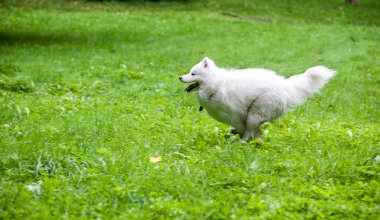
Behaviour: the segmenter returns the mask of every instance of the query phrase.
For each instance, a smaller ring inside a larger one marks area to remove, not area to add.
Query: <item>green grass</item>
[[[224,1],[211,0],[206,2],[172,3],[70,3],[42,1],[5,1],[0,4],[0,219],[7,219],[236,219],[378,219],[380,215],[380,107],[379,103],[380,87],[380,5],[378,1],[362,1],[359,6],[349,6],[338,0],[308,1]],[[272,69],[286,76],[301,73],[311,66],[323,64],[338,71],[338,75],[315,97],[277,121],[264,126],[265,134],[263,140],[244,143],[228,132],[229,128],[210,118],[205,111],[197,112],[199,105],[194,95],[183,92],[185,86],[177,79],[205,56],[214,59],[219,66],[240,68],[261,67]],[[270,18],[272,22],[254,22],[222,15],[221,12],[234,12],[255,17]],[[162,157],[162,162],[150,163],[150,157]]]

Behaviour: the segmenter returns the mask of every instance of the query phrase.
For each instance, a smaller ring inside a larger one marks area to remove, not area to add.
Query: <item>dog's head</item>
[[[215,67],[215,63],[210,59],[206,56],[201,62],[192,67],[189,73],[180,77],[179,78],[180,81],[184,83],[190,83],[195,82],[186,88],[185,91],[188,92],[196,91],[199,88],[200,84],[204,83],[211,77],[213,68]]]

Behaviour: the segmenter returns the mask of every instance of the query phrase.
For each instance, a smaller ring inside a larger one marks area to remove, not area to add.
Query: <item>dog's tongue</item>
[[[186,92],[190,92],[197,88],[199,85],[199,83],[196,83],[192,84],[185,89]]]

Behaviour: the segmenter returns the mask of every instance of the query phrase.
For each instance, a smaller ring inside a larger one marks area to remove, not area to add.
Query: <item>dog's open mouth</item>
[[[197,83],[194,83],[189,86],[184,90],[187,92],[191,92],[195,90],[199,87],[199,83],[195,82]]]

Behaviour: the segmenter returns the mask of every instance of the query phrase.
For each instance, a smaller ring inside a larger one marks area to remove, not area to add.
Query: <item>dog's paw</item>
[[[239,134],[238,130],[234,128],[230,128],[230,133],[234,135]]]

